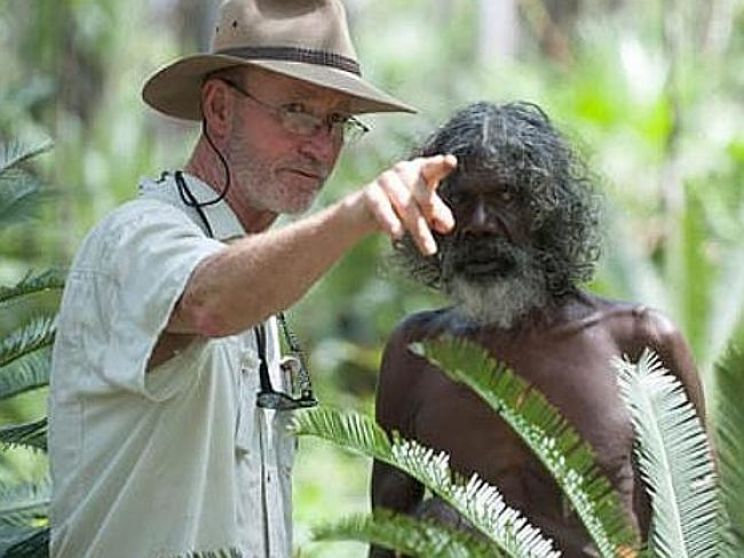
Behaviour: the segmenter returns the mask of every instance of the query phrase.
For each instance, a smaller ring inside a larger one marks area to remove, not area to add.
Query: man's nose
[[[458,218],[461,233],[475,236],[490,235],[499,232],[500,228],[497,219],[489,211],[486,205],[482,200],[479,200],[473,204],[467,214]]]
[[[329,128],[325,126],[321,126],[314,134],[306,138],[301,147],[301,152],[306,155],[316,160],[326,164],[333,164],[337,157],[341,147],[340,142]]]

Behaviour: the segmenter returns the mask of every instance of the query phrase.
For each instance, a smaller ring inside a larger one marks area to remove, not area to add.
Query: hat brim
[[[333,67],[294,61],[250,59],[218,54],[203,54],[183,58],[159,70],[148,79],[142,91],[143,100],[151,106],[162,113],[178,118],[198,121],[202,119],[201,102],[201,88],[206,77],[215,71],[237,66],[255,66],[339,92],[349,97],[349,109],[351,113],[389,112],[417,112],[414,108],[398,100],[368,83],[355,74]]]

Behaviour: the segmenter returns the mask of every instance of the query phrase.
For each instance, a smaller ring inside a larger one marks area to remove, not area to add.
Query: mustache
[[[496,263],[500,262],[514,264],[519,260],[524,251],[502,237],[485,237],[481,238],[472,238],[465,241],[454,242],[450,249],[451,253],[452,264],[456,269],[463,266],[474,263]]]
[[[331,174],[331,168],[326,164],[313,158],[308,157],[301,159],[288,162],[287,166],[296,171],[315,176],[317,176],[324,180]]]

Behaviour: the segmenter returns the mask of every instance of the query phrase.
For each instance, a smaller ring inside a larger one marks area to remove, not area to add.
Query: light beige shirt
[[[258,357],[253,330],[225,338],[196,340],[182,352],[146,374],[149,356],[193,270],[202,260],[225,247],[220,240],[245,234],[237,219],[225,202],[203,208],[216,239],[208,239],[195,210],[184,207],[171,174],[156,182],[142,182],[140,197],[111,213],[86,238],[73,263],[63,296],[51,372],[49,448],[53,481],[51,553],[52,558],[121,558],[171,557],[219,549],[232,549],[237,556],[284,558],[291,555],[291,470],[296,440],[285,432],[289,414],[256,408],[255,395],[259,388]],[[276,320],[267,321],[267,359],[274,388],[287,389],[278,364],[280,358]],[[215,198],[215,191],[195,178],[185,175],[190,189],[201,202]]]

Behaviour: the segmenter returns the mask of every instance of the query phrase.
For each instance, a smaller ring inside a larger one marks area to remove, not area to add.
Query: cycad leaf
[[[0,181],[0,223],[5,227],[28,219],[33,216],[40,203],[41,182],[38,178],[20,169],[13,168],[4,172]]]
[[[582,521],[602,556],[609,558],[638,547],[638,537],[631,526],[618,497],[607,479],[601,474],[591,447],[583,441],[555,407],[539,392],[501,363],[496,362],[483,348],[469,341],[445,336],[435,341],[427,341],[412,348],[427,358],[453,380],[467,385],[491,406],[536,455],[550,472]]]
[[[0,444],[15,446],[23,446],[44,451],[47,451],[47,443],[48,425],[47,418],[45,417],[36,421],[17,425],[11,425],[0,428]]]
[[[497,544],[508,556],[555,557],[561,554],[553,549],[552,542],[547,539],[516,510],[508,507],[497,490],[474,475],[467,481],[452,472],[447,454],[437,453],[413,441],[402,439],[395,432],[391,442],[384,430],[368,417],[353,413],[342,413],[328,408],[322,407],[295,414],[291,430],[300,435],[311,435],[325,439],[352,451],[387,463],[403,471],[426,486],[435,494],[454,508],[474,527]]]
[[[27,391],[47,385],[49,381],[50,371],[50,353],[51,349],[47,346],[42,346],[34,351],[18,358],[6,365],[0,367],[0,399],[6,399]],[[2,352],[2,346],[0,342],[0,352]]]
[[[0,524],[31,526],[41,518],[46,518],[47,510],[51,493],[51,484],[48,480],[40,483],[24,483],[13,485],[0,484]]]
[[[9,334],[0,341],[0,367],[4,367],[12,362],[36,351],[53,343],[55,330],[55,325],[54,316],[47,315],[34,318],[28,323]]]
[[[19,142],[12,142],[6,145],[0,145],[0,175],[23,162],[52,149],[53,145],[51,141],[47,140],[34,145],[26,145]]]
[[[0,399],[10,397],[26,391],[40,387],[47,384],[49,380],[49,348],[53,342],[55,331],[55,320],[53,316],[42,316],[36,318],[7,336],[0,341]]]
[[[36,275],[29,273],[13,287],[8,287],[0,286],[0,305],[14,299],[43,292],[52,289],[60,289],[64,287],[65,274],[62,270],[51,269]]]
[[[387,548],[406,555],[423,557],[434,556],[441,558],[498,558],[504,555],[497,546],[467,533],[429,520],[417,520],[402,514],[394,514],[386,510],[377,510],[371,515],[352,515],[338,522],[317,527],[313,531],[314,540],[334,540],[338,541],[353,540]]]
[[[714,468],[704,429],[680,382],[664,368],[654,353],[645,350],[636,365],[617,358],[613,363],[619,374],[619,388],[630,413],[638,441],[636,453],[641,474],[651,495],[653,516],[653,526],[650,542],[658,558],[702,558],[718,556],[719,513]]]
[[[46,527],[29,530],[23,537],[16,537],[16,539],[21,538],[20,542],[14,543],[2,554],[3,558],[48,558],[49,554],[50,528]]]
[[[741,403],[741,396],[744,391],[744,351],[737,347],[731,346],[715,367],[715,395],[711,424],[715,427],[716,443],[719,459],[720,483],[724,507],[730,526],[726,548],[727,555],[733,558],[744,556],[744,466],[744,407]]]

